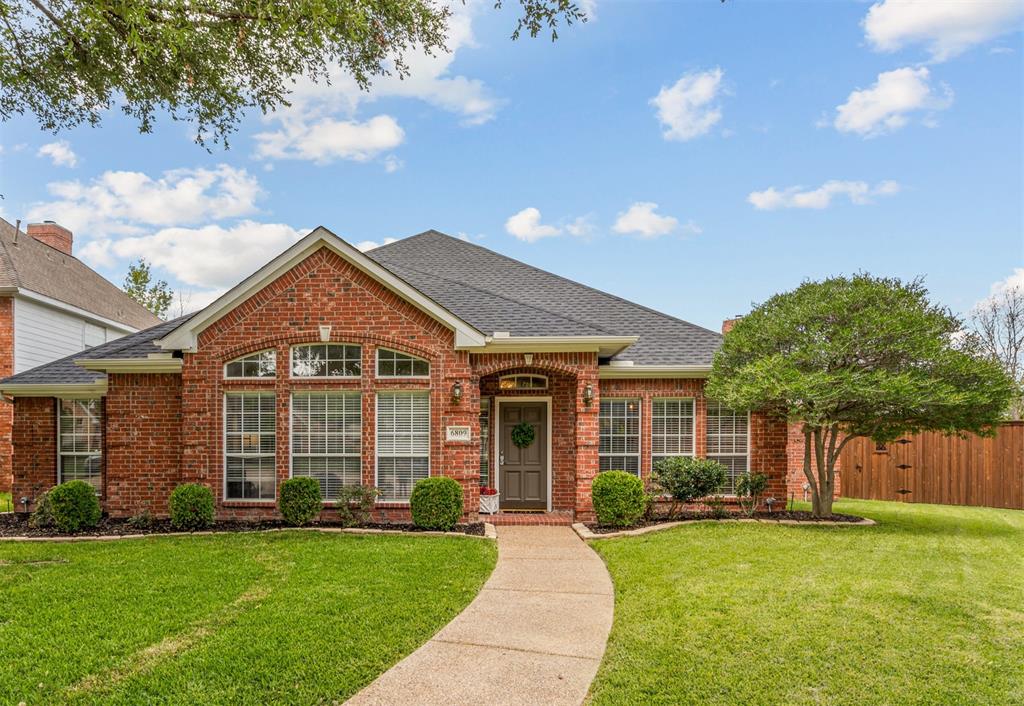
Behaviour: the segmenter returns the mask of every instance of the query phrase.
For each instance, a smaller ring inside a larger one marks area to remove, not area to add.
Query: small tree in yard
[[[166,282],[162,280],[154,281],[151,272],[150,266],[143,258],[134,263],[130,264],[128,272],[125,278],[123,289],[127,294],[157,316],[163,318],[171,304],[174,294]]]
[[[1016,420],[1024,419],[1024,285],[1003,286],[975,307],[970,316],[972,327],[971,335],[975,337],[978,345],[990,358],[998,362],[1015,382],[1017,389],[1008,413],[1009,418]]]
[[[776,413],[801,426],[804,434],[804,473],[810,486],[814,516],[832,514],[835,464],[844,445],[858,436],[889,443],[906,434],[928,431],[990,435],[1010,404],[1015,386],[998,364],[985,355],[973,337],[961,335],[962,323],[945,308],[930,303],[922,283],[860,275],[803,283],[797,290],[772,297],[734,325],[716,356],[705,393],[736,409],[760,409]]]

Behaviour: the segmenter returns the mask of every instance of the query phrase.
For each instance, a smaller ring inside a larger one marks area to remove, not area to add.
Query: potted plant
[[[499,498],[497,489],[490,486],[482,486],[480,489],[480,512],[486,514],[496,514],[499,510]]]

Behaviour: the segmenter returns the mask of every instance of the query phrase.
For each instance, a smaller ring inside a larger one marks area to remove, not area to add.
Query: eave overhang
[[[707,378],[711,371],[711,365],[631,365],[618,364],[614,363],[600,366],[598,372],[599,379],[633,379],[656,378]]]
[[[456,349],[466,350],[473,353],[530,353],[553,352],[595,352],[600,357],[612,357],[639,341],[639,336],[489,336],[483,345],[469,346],[460,346],[456,345]]]
[[[166,356],[151,356],[147,358],[80,359],[74,361],[75,365],[88,370],[110,373],[172,373],[181,374],[183,359]]]
[[[106,395],[107,391],[107,380],[103,378],[90,383],[34,384],[18,383],[8,384],[0,386],[0,394],[12,397],[49,397],[72,398],[89,398]]]

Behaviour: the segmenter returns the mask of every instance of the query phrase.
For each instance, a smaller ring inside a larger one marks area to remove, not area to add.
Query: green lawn
[[[496,563],[494,543],[466,538],[337,535],[308,532],[285,532],[79,543],[0,543],[0,703],[313,703],[342,701],[425,641],[469,603]]]
[[[834,528],[702,523],[638,537],[593,542],[609,566],[616,588],[616,614],[608,649],[590,694],[595,704],[1024,704],[1024,512],[1001,510],[845,500],[835,510],[876,518],[880,526]]]

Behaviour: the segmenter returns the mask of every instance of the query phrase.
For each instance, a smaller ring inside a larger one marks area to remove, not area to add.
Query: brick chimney
[[[724,335],[728,333],[735,325],[739,321],[743,318],[742,315],[737,315],[736,317],[724,320],[721,326],[721,333]]]
[[[68,255],[72,254],[73,235],[71,231],[53,221],[46,220],[41,223],[34,223],[26,225],[28,235],[43,243]]]

